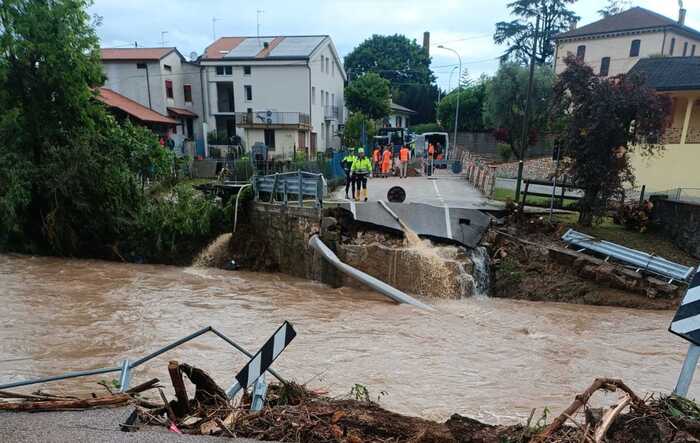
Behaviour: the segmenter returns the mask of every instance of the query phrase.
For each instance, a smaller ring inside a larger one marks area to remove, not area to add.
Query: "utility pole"
[[[522,127],[521,142],[515,196],[515,201],[519,203],[520,197],[521,185],[523,176],[525,152],[529,143],[529,132],[528,127],[529,123],[531,99],[533,87],[536,56],[540,21],[539,13],[537,16],[535,30],[532,45],[532,50],[529,73],[528,87]]]
[[[457,90],[457,100],[455,116],[455,123],[454,132],[453,149],[456,149],[457,143],[457,138],[459,115],[460,100],[461,86],[461,82],[462,64],[461,57],[457,51],[453,49],[445,47],[442,44],[437,47],[443,49],[453,52],[458,57],[459,63],[459,74]],[[445,153],[445,160],[449,159],[449,149]]]

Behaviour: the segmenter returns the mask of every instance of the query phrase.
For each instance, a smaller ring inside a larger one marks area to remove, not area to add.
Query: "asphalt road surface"
[[[145,426],[135,432],[126,433],[119,430],[119,425],[124,422],[132,410],[131,406],[121,408],[97,409],[82,411],[34,413],[16,413],[8,412],[0,413],[0,442],[9,443],[62,443],[67,442],[76,443],[111,442],[118,443],[129,443],[133,442],[146,443],[207,443],[212,442],[253,443],[253,440],[215,437],[178,435],[168,431],[164,428],[151,426]]]

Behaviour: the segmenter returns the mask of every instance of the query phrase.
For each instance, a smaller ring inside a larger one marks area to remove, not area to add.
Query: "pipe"
[[[240,188],[236,196],[234,219],[233,232],[235,233],[236,231],[237,221],[239,202],[239,198],[243,190],[251,186],[251,184],[246,184]]]
[[[383,200],[379,200],[378,203],[396,220],[403,228],[403,224],[398,216]]]
[[[320,253],[323,258],[325,259],[337,269],[346,274],[358,280],[378,292],[390,298],[398,303],[402,303],[409,304],[424,309],[433,311],[434,308],[415,299],[393,287],[365,273],[342,262],[321,240],[317,235],[313,235],[309,241],[309,246]]]

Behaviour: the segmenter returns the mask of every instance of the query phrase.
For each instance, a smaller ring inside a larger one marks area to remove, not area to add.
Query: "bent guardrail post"
[[[255,383],[253,392],[252,397],[251,406],[250,410],[254,412],[261,411],[264,405],[265,400],[268,386],[265,380],[264,372],[258,379]]]
[[[317,235],[313,235],[309,240],[309,246],[319,252],[323,258],[333,265],[337,269],[367,285],[367,286],[399,303],[409,304],[427,310],[434,310],[434,308],[415,299],[395,288],[357,269],[342,262],[321,240]]]
[[[128,386],[130,382],[130,373],[129,360],[125,358],[122,363],[121,370],[121,374],[119,384],[120,382],[119,388],[119,392],[124,392],[128,390]]]

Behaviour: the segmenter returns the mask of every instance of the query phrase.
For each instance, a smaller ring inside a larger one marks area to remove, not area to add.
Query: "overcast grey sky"
[[[216,36],[256,35],[258,10],[265,11],[260,14],[261,35],[330,34],[342,58],[371,34],[403,34],[421,43],[423,31],[431,31],[431,50],[433,69],[438,77],[438,84],[445,90],[448,86],[450,75],[457,63],[456,56],[435,46],[441,43],[458,51],[462,57],[463,67],[468,69],[472,77],[478,77],[482,72],[491,73],[497,69],[497,58],[504,49],[493,44],[492,37],[496,22],[510,19],[507,6],[508,0],[223,0],[96,0],[90,11],[103,17],[103,25],[97,29],[104,47],[133,45],[134,40],[141,46],[160,46],[163,30],[167,46],[176,46],[187,58],[192,51],[200,54],[213,38],[212,19],[216,18]],[[633,0],[631,5],[644,7],[677,19],[679,5],[673,0]],[[576,13],[582,17],[581,25],[599,19],[597,12],[607,0],[580,0],[573,6]],[[696,0],[685,0],[688,11],[688,25],[700,29],[700,3]],[[452,78],[451,87],[456,86],[456,74]]]

